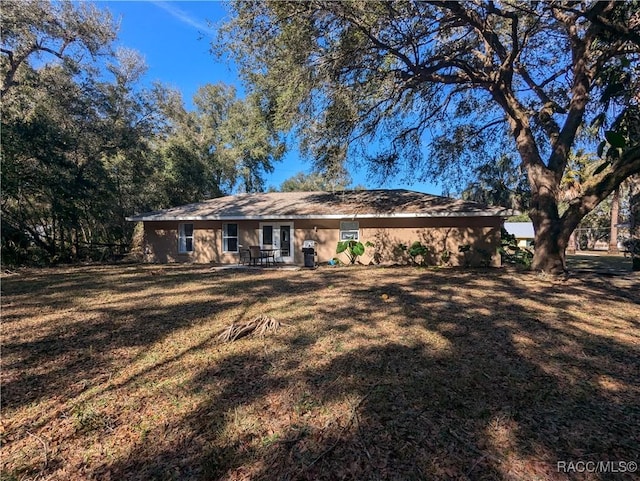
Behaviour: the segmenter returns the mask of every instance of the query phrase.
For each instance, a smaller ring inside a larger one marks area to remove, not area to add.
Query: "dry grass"
[[[590,275],[561,282],[507,270],[416,270],[405,268],[328,268],[315,271],[217,271],[197,266],[114,266],[24,271],[3,278],[2,421],[2,477],[6,480],[216,480],[274,480],[565,479],[555,468],[558,460],[638,460],[640,441],[640,285],[634,274],[618,277]],[[220,343],[215,337],[228,325],[266,315],[283,324],[267,337],[251,336],[232,343]],[[577,479],[611,479],[611,474],[583,473]]]

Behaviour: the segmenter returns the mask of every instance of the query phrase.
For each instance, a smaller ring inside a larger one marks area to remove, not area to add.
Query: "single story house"
[[[226,264],[239,263],[241,250],[256,245],[277,247],[277,262],[304,265],[303,241],[315,240],[317,258],[321,264],[335,257],[347,260],[343,255],[335,255],[338,241],[351,239],[374,243],[359,260],[363,263],[393,263],[407,261],[407,253],[400,246],[409,246],[417,240],[430,249],[429,264],[440,264],[444,258],[449,265],[489,263],[494,266],[501,265],[498,250],[503,219],[513,213],[501,207],[490,207],[477,203],[405,190],[364,190],[331,192],[279,192],[238,194],[129,217],[128,221],[144,223],[144,249],[146,261],[159,263],[180,262]],[[459,246],[470,245],[466,252],[460,252]]]
[[[504,226],[505,230],[516,237],[518,247],[525,248],[532,248],[533,246],[535,235],[533,224],[532,222],[505,222]]]

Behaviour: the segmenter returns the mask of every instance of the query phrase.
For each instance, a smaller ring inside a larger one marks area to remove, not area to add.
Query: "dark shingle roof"
[[[325,192],[282,192],[241,194],[217,198],[201,202],[133,216],[126,219],[132,221],[187,220],[222,220],[267,219],[336,218],[447,217],[490,216],[508,216],[514,213],[510,210],[500,207],[491,207],[473,202],[398,189],[399,190],[376,190]]]

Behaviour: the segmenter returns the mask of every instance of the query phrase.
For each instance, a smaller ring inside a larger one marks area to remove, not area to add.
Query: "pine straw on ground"
[[[592,274],[560,281],[508,270],[418,270],[406,268],[323,268],[313,271],[219,271],[197,266],[112,266],[20,271],[3,277],[2,416],[2,477],[7,480],[250,480],[591,479],[630,479],[627,475],[583,472],[568,475],[557,470],[558,461],[637,461],[640,453],[640,285],[635,275],[599,277]],[[283,325],[266,337],[252,336],[222,344],[216,337],[228,326],[244,324],[262,315]]]

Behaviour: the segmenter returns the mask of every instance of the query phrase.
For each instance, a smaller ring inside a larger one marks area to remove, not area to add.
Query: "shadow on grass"
[[[273,287],[259,282],[260,274],[256,273],[253,299],[233,295],[251,289],[251,282],[235,280],[235,273],[213,274],[208,268],[180,267],[108,267],[84,269],[49,269],[5,280],[3,302],[5,327],[24,320],[23,311],[51,319],[38,323],[34,332],[18,331],[3,339],[3,371],[13,373],[12,378],[2,380],[2,408],[16,409],[47,398],[64,398],[76,396],[96,382],[102,382],[135,358],[117,356],[121,348],[134,348],[142,356],[147,348],[180,330],[201,323],[209,322],[213,317],[233,308],[244,310],[251,304],[274,294]],[[166,302],[164,291],[171,292],[186,284],[190,288],[174,303]],[[189,299],[200,295],[206,296],[206,301]],[[95,300],[94,296],[103,296],[105,301]]]
[[[566,261],[568,269],[576,273],[583,271],[592,271],[603,273],[623,273],[632,272],[632,260],[630,256],[625,256],[621,254],[615,255],[599,252],[595,252],[588,254],[579,254],[579,253],[567,255]]]
[[[574,281],[561,285],[523,286],[515,278],[493,271],[405,273],[405,278],[378,276],[375,287],[345,282],[336,293],[352,300],[347,317],[328,301],[315,305],[312,316],[323,320],[320,332],[298,332],[277,342],[287,344],[287,359],[280,359],[278,353],[257,350],[231,353],[214,366],[192,374],[188,389],[198,391],[221,386],[219,393],[204,401],[184,417],[154,433],[154,442],[134,449],[128,455],[93,473],[98,477],[108,472],[115,479],[368,479],[560,479],[555,462],[566,460],[638,460],[640,440],[640,410],[638,406],[640,361],[637,337],[625,343],[586,324],[579,314],[585,293],[619,304],[621,310],[611,324],[634,320],[625,316],[625,304],[639,300],[636,293],[623,292],[607,283]],[[398,329],[408,329],[406,337],[361,348],[337,344],[327,363],[311,366],[311,349],[321,339],[384,324],[387,317],[401,316]],[[300,294],[312,305],[315,292],[349,279],[350,273],[335,271],[301,279],[285,278],[244,287],[247,291]],[[468,287],[492,286],[470,297]],[[614,479],[609,475],[593,475],[591,479]]]

